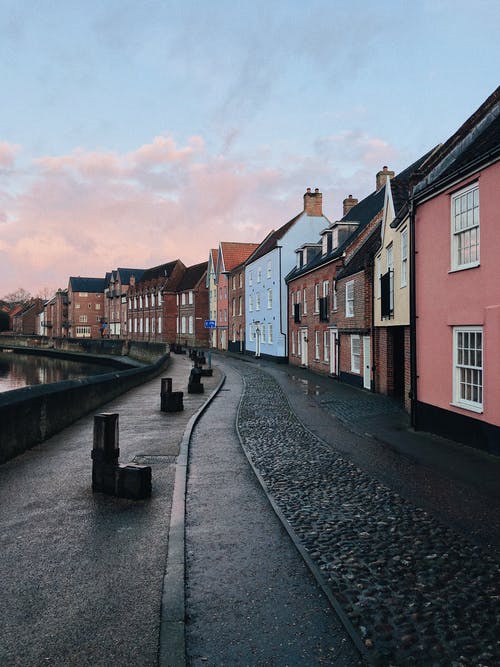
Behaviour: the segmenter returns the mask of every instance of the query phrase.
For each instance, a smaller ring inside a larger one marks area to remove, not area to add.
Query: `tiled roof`
[[[208,262],[204,262],[199,264],[187,267],[179,284],[177,287],[178,291],[182,291],[195,288],[199,282],[205,274],[208,266]]]
[[[500,151],[500,113],[490,124],[483,128],[473,140],[453,162],[450,166],[441,173],[440,178],[446,178],[456,173],[469,166],[475,165],[496,156],[498,158]]]
[[[220,242],[220,248],[221,254],[224,264],[224,270],[228,272],[245,262],[252,253],[259,247],[259,243],[229,242]]]
[[[114,272],[116,276],[120,278],[120,283],[123,285],[127,285],[130,283],[130,279],[132,275],[135,277],[136,281],[140,280],[145,270],[144,269],[124,268],[119,268]]]
[[[350,260],[337,274],[338,279],[344,278],[364,270],[371,262],[380,245],[381,223],[376,225],[368,237],[359,249],[354,254]]]
[[[415,186],[414,193],[418,195],[437,183],[453,177],[473,163],[478,164],[488,156],[490,152],[498,154],[499,139],[498,118],[500,114],[500,85],[483,103],[439,149],[431,158],[427,167],[425,176]]]
[[[294,268],[286,277],[287,282],[295,278],[335,259],[341,256],[347,247],[374,218],[382,212],[384,204],[384,187],[373,192],[349,210],[340,222],[358,222],[359,224],[345,242],[325,255],[320,254],[314,258],[300,269]]]
[[[69,280],[70,285],[73,292],[78,292],[103,293],[105,288],[105,279],[101,278],[97,278],[81,277],[70,277]]]
[[[152,280],[164,277],[165,279],[169,278],[172,272],[180,261],[179,259],[169,262],[144,270],[140,279],[135,284],[147,282]]]

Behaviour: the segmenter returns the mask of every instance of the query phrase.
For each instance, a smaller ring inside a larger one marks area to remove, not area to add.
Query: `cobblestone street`
[[[252,364],[238,364],[246,382],[238,418],[238,427],[244,448],[263,479],[269,493],[304,546],[324,580],[356,629],[372,661],[379,665],[481,665],[491,667],[500,663],[499,626],[499,565],[494,551],[475,544],[363,471],[310,432],[297,419],[279,385],[271,376]]]

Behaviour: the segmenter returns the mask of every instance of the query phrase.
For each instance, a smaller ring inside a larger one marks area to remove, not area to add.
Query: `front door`
[[[371,353],[370,336],[363,336],[363,387],[367,389],[371,389]]]
[[[329,333],[330,337],[330,375],[338,375],[338,348],[337,343],[338,329],[330,329]]]
[[[301,329],[300,333],[301,339],[301,365],[307,367],[308,363],[308,346],[307,329]]]

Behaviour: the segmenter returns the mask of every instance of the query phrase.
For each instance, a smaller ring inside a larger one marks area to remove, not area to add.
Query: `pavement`
[[[304,429],[336,456],[339,454],[376,482],[431,515],[429,530],[436,532],[434,518],[471,543],[496,554],[500,545],[498,475],[500,459],[427,434],[415,433],[409,427],[406,415],[389,399],[344,385],[306,370],[250,358],[213,354],[214,378],[204,378],[205,395],[187,395],[187,380],[192,362],[174,354],[171,368],[164,374],[173,378],[174,391],[184,390],[185,412],[169,415],[159,412],[159,379],[147,383],[102,407],[101,412],[120,412],[120,462],[133,461],[153,466],[153,497],[145,502],[111,498],[91,491],[92,415],[80,420],[49,440],[0,467],[0,665],[184,665],[184,635],[188,664],[239,665],[356,665],[360,655],[354,649],[347,623],[340,625],[320,586],[290,551],[290,543],[255,483],[259,473],[250,454],[252,442],[248,432],[238,434],[257,475],[254,479],[240,456],[234,422],[249,408],[250,426],[258,397],[247,390],[253,375],[255,386],[277,393],[265,380],[266,375],[280,387],[285,401]],[[308,545],[306,556],[322,551],[307,543],[314,531],[309,525],[304,535],[300,524],[295,534],[296,546]],[[282,430],[282,417],[263,425],[275,435]],[[244,386],[247,406],[235,404]],[[273,503],[272,487],[262,478],[264,490]],[[184,571],[184,526],[186,526],[187,570]],[[188,477],[188,447],[192,440],[191,465]],[[285,481],[279,481],[274,494],[277,499]],[[273,507],[287,529],[288,519]],[[209,607],[215,599],[221,607]],[[256,546],[242,551],[241,545]]]

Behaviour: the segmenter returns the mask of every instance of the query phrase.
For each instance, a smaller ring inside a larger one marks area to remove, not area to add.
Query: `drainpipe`
[[[411,255],[410,278],[410,388],[410,393],[411,407],[410,412],[411,426],[416,429],[417,427],[417,376],[416,327],[416,257],[417,253],[415,245],[415,207],[414,198],[412,193],[409,200],[409,219],[410,235]]]

